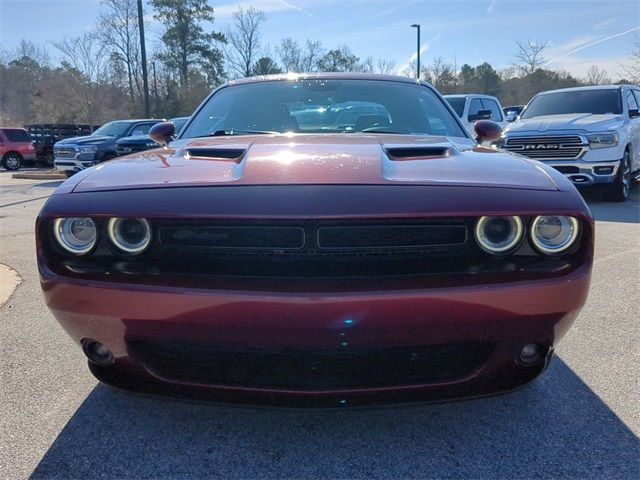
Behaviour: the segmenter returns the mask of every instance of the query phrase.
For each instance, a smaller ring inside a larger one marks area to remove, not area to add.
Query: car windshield
[[[103,125],[95,131],[94,131],[93,135],[103,135],[107,136],[120,137],[124,135],[128,129],[131,124],[129,122],[125,122],[113,121],[115,122],[110,122]]]
[[[463,137],[468,136],[441,100],[430,88],[416,84],[391,81],[332,79],[300,79],[251,83],[223,88],[211,97],[189,125],[181,134],[182,139],[220,134],[246,134],[254,132],[351,133],[355,132],[421,134]]]
[[[465,98],[463,97],[446,97],[445,95],[445,98],[459,117],[462,118],[464,109],[465,102]]]
[[[622,114],[622,107],[620,90],[616,89],[596,89],[589,90],[563,91],[539,95],[534,98],[527,107],[521,116],[521,119],[525,119],[540,116],[579,113],[602,114]]]

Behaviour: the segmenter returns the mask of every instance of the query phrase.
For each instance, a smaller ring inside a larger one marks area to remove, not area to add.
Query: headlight
[[[618,143],[618,133],[607,132],[605,133],[599,133],[588,135],[587,138],[589,142],[591,148],[604,148],[616,146]]]
[[[476,225],[475,232],[475,238],[479,245],[487,252],[493,254],[505,254],[512,250],[519,244],[523,237],[524,230],[522,220],[517,216],[487,216],[479,219]]]
[[[94,145],[90,146],[84,146],[80,147],[80,152],[83,153],[93,153],[97,151],[97,147]]]
[[[81,255],[89,252],[95,246],[97,239],[97,228],[95,222],[90,218],[59,218],[54,221],[53,227],[55,236],[60,246],[69,252],[77,255]]]
[[[108,234],[110,239],[115,246],[126,253],[135,254],[142,252],[149,244],[151,240],[151,229],[149,223],[144,218],[111,218],[108,223]]]
[[[568,250],[575,242],[579,233],[579,223],[576,218],[567,216],[538,216],[534,220],[531,226],[531,239],[535,247],[543,253],[550,254],[557,254]]]

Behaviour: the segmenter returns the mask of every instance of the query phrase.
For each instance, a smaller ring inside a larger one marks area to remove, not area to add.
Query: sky
[[[346,43],[358,57],[381,57],[395,62],[399,71],[416,56],[416,30],[409,25],[419,23],[422,31],[421,62],[428,65],[439,56],[458,65],[468,63],[474,66],[486,61],[496,68],[507,67],[514,59],[517,41],[549,41],[545,55],[551,68],[563,69],[582,78],[590,66],[595,65],[606,70],[614,81],[624,74],[621,66],[629,62],[629,50],[635,35],[640,39],[640,0],[234,0],[224,1],[209,0],[215,11],[215,23],[208,28],[224,31],[238,7],[253,6],[266,12],[267,20],[263,27],[263,43],[273,51],[283,36],[291,37],[303,43],[307,39],[320,40],[325,48],[335,48]],[[91,30],[100,9],[100,0],[0,0],[0,48],[12,50],[23,37],[42,44]],[[147,33],[148,50],[158,43],[159,25],[151,20]],[[52,56],[56,58],[55,50],[49,46]]]

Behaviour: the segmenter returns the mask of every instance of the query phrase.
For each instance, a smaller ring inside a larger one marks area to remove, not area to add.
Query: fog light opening
[[[82,347],[85,354],[90,361],[98,365],[104,366],[112,364],[114,361],[113,355],[109,349],[103,344],[97,341],[93,340],[86,340],[82,342]]]
[[[542,353],[540,348],[537,344],[533,343],[529,343],[522,348],[520,352],[519,359],[520,362],[526,365],[530,365],[538,362],[542,357]]]

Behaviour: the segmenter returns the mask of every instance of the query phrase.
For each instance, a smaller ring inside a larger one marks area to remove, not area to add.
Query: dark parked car
[[[118,156],[144,151],[159,147],[159,145],[150,138],[148,134],[132,136],[120,138],[116,142],[116,151]],[[186,124],[190,117],[177,117],[169,120],[175,127],[176,133],[179,133]]]
[[[343,406],[412,400],[427,401],[483,396],[513,390],[535,379],[547,368],[555,348],[586,302],[593,260],[594,223],[587,207],[571,182],[556,170],[534,160],[480,146],[479,142],[498,139],[500,128],[490,120],[477,121],[475,141],[442,96],[431,85],[402,77],[356,74],[315,74],[250,78],[223,85],[204,101],[175,142],[172,123],[153,126],[150,137],[169,148],[120,158],[79,173],[62,184],[43,207],[36,224],[38,263],[45,300],[55,317],[88,357],[91,371],[104,382],[127,389],[228,401]],[[330,105],[354,101],[374,102],[383,114],[364,114],[352,119],[346,131],[343,123],[306,123],[295,113],[296,105]]]
[[[74,137],[57,142],[54,146],[54,162],[56,169],[72,174],[101,162],[113,159],[117,156],[116,147],[116,140],[123,137],[148,134],[150,127],[164,120],[158,119],[139,119],[135,120],[120,120],[107,123],[88,136]]]
[[[24,129],[20,128],[14,128],[0,127],[0,165],[7,170],[18,170],[24,161],[35,161],[36,157],[34,143],[32,139]]]

